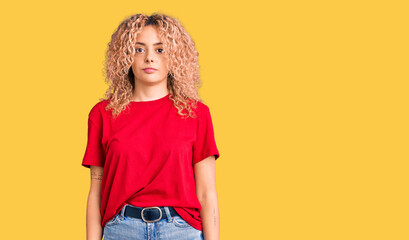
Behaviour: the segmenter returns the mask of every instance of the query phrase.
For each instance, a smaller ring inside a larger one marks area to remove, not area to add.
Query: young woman
[[[136,14],[122,22],[113,35],[108,48],[106,66],[109,88],[103,98],[91,108],[88,118],[88,140],[82,164],[91,170],[91,183],[87,206],[87,239],[101,239],[104,234],[104,240],[139,239],[219,239],[219,215],[215,179],[215,160],[220,156],[216,145],[209,107],[199,98],[197,89],[200,85],[198,55],[193,40],[177,20],[163,14],[154,14],[150,16]]]

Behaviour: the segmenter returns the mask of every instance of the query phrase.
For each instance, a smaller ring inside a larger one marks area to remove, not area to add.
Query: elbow
[[[209,191],[199,196],[198,197],[199,202],[202,204],[208,202],[218,201],[217,200],[217,195],[216,191]]]

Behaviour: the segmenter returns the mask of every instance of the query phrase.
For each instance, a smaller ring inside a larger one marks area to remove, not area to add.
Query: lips
[[[144,68],[143,70],[147,73],[152,73],[156,71],[158,69],[152,68]]]

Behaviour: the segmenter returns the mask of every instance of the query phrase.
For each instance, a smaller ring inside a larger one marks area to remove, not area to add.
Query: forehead
[[[147,26],[145,26],[142,30],[137,36],[136,40],[138,41],[136,42],[141,42],[147,44],[152,44],[160,41],[159,34],[159,32],[157,28],[151,25]]]

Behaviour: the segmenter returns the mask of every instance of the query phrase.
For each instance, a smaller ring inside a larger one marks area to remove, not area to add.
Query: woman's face
[[[168,72],[167,65],[168,58],[166,53],[165,53],[159,38],[158,30],[154,26],[150,25],[144,27],[142,31],[138,34],[136,43],[135,48],[136,51],[133,60],[132,68],[135,78],[135,84],[147,84],[158,83],[164,81],[166,85]],[[152,68],[157,69],[151,72],[146,72],[144,69],[146,68]]]

